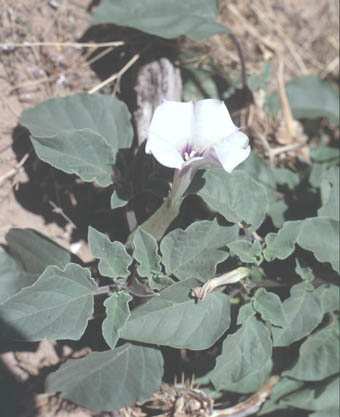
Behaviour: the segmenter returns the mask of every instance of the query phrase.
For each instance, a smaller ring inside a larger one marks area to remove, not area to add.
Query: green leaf
[[[297,242],[303,249],[312,251],[317,260],[321,262],[330,262],[334,270],[339,272],[339,259],[338,255],[339,251],[339,222],[329,218],[323,217],[314,217],[303,220],[285,222],[283,226],[278,233],[268,233],[265,239],[266,247],[264,250],[264,257],[267,261],[271,261],[276,258],[281,259],[285,259],[293,253],[295,246]]]
[[[197,303],[190,295],[190,290],[201,284],[196,280],[191,278],[176,283],[161,291],[159,296],[151,298],[149,301],[133,310],[129,319],[121,331],[121,337],[128,340],[169,346],[177,348],[186,348],[194,350],[206,349],[215,343],[218,338],[227,330],[230,324],[230,312],[229,297],[221,292],[214,292],[210,294],[202,301]]]
[[[130,147],[133,135],[129,113],[125,104],[114,98],[102,95],[77,94],[69,97],[52,99],[39,104],[35,108],[27,110],[21,115],[20,123],[30,130],[32,143],[39,158],[57,168],[69,174],[77,174],[83,181],[95,181],[102,186],[107,186],[112,183],[112,168],[114,164],[117,150],[122,147]]]
[[[255,263],[256,265],[260,265],[263,259],[261,243],[257,239],[254,243],[244,240],[237,240],[232,242],[227,245],[232,252],[237,256],[238,256],[241,262],[250,263]]]
[[[339,417],[339,409],[337,408],[329,409],[328,407],[327,409],[315,412],[314,412],[311,414],[309,414],[309,417]]]
[[[90,272],[87,268],[83,268],[76,264],[67,264],[64,270],[54,266],[49,266],[32,286],[23,289],[0,306],[0,318],[5,328],[2,334],[7,338],[12,338],[16,340],[35,341],[46,339],[67,339],[78,340],[85,330],[87,323],[93,312],[93,292],[97,287],[95,283],[91,278]]]
[[[54,98],[41,103],[34,107],[23,112],[20,118],[20,123],[28,129],[33,137],[42,139],[57,138],[60,133],[81,131],[87,129],[102,137],[112,150],[111,154],[115,155],[118,149],[123,148],[130,148],[133,138],[133,129],[130,121],[131,116],[125,103],[108,95],[82,93],[59,98]]]
[[[52,265],[58,266],[63,269],[71,260],[71,253],[47,237],[40,233],[31,229],[26,229],[12,228],[6,235],[6,240],[8,244],[10,254],[14,257],[26,272],[39,275],[44,271],[47,266]]]
[[[236,171],[240,170],[244,171],[249,174],[249,176],[269,189],[275,192],[276,188],[276,175],[274,175],[274,171],[262,157],[258,153],[253,151],[245,161],[240,165],[236,169]]]
[[[147,279],[148,284],[151,289],[160,291],[171,285],[175,283],[174,280],[167,276],[162,274],[159,275],[151,276],[150,275]]]
[[[19,264],[15,261],[13,257],[4,252],[0,252],[0,303],[4,301],[16,293],[21,289],[25,287],[33,284],[37,277],[37,274],[32,274],[26,273]]]
[[[99,134],[88,129],[73,131],[60,131],[57,136],[52,137],[38,138],[31,137],[32,144],[39,158],[56,168],[70,174],[77,174],[83,181],[90,182],[94,181],[100,186],[105,187],[113,183],[112,178],[112,170],[115,160],[110,147],[103,138]]]
[[[275,167],[272,170],[276,184],[281,185],[285,185],[291,190],[292,190],[299,184],[300,180],[298,175],[292,171],[287,169]]]
[[[312,119],[322,117],[327,117],[332,124],[339,125],[339,91],[331,85],[331,83],[314,75],[307,75],[296,78],[294,81],[290,82],[285,85],[289,104],[295,119]],[[269,99],[267,103],[268,108],[271,114],[276,115],[280,109],[280,103],[278,94],[274,93]]]
[[[283,225],[285,221],[285,217],[284,215],[288,208],[288,206],[283,200],[279,200],[270,203],[269,208],[267,213],[271,218],[273,223],[276,228],[281,228]]]
[[[89,226],[88,233],[89,248],[93,256],[100,259],[98,268],[101,275],[115,279],[119,279],[123,283],[131,273],[128,268],[133,261],[131,257],[127,252],[124,245],[120,242],[116,241],[112,243],[106,235]]]
[[[326,172],[326,174],[321,184],[321,196],[323,201],[323,205],[318,211],[318,215],[324,217],[329,217],[335,220],[339,221],[340,219],[339,212],[340,214],[339,191],[340,171],[339,167],[333,166]],[[327,195],[322,191],[327,187]]]
[[[326,285],[322,285],[316,289],[315,288],[314,294],[319,300],[321,304],[324,314],[337,310],[339,310],[339,299],[340,293],[339,288],[338,286],[325,284]]]
[[[304,385],[303,382],[290,379],[282,376],[278,382],[273,388],[270,396],[263,405],[261,409],[258,413],[259,416],[269,413],[276,410],[283,409],[289,407],[280,403],[280,399],[286,395],[299,389]]]
[[[277,326],[284,327],[288,325],[287,318],[282,306],[280,298],[273,292],[269,292],[263,288],[259,288],[256,292],[253,301],[253,306],[256,311],[261,314],[262,318],[266,321],[270,321],[273,325]]]
[[[264,257],[267,261],[271,261],[277,258],[280,259],[284,259],[291,255],[295,248],[295,243],[300,230],[302,226],[302,221],[286,221],[278,233],[268,233],[265,238],[266,246],[263,252],[264,253]]]
[[[212,278],[216,272],[216,265],[228,258],[228,251],[221,249],[238,237],[238,229],[236,226],[230,227],[219,226],[216,220],[212,221],[203,220],[191,224],[185,231],[177,229],[167,234],[161,242],[160,247],[162,255],[162,261],[165,266],[166,271],[169,275],[173,274],[180,279],[185,279],[189,277],[194,277],[204,282]]]
[[[303,280],[307,282],[311,282],[314,280],[315,276],[312,269],[308,266],[304,264],[304,262],[299,260],[299,258],[297,258],[295,259],[296,263],[296,266],[295,271],[302,279]]]
[[[0,303],[9,297],[13,295],[23,288],[32,285],[48,265],[55,265],[64,268],[67,263],[71,262],[71,253],[60,246],[43,235],[30,229],[21,229],[13,228],[7,233],[6,238],[10,255],[4,252],[0,253]]]
[[[250,316],[234,334],[227,336],[223,343],[221,355],[217,358],[215,367],[210,376],[211,381],[217,390],[228,390],[233,391],[237,389],[237,384],[245,378],[261,371],[265,366],[268,371],[268,362],[270,361],[272,350],[272,344],[269,331],[264,324],[259,321],[253,316]]]
[[[325,328],[309,336],[299,349],[299,357],[297,363],[290,370],[285,372],[284,375],[293,378],[306,381],[319,381],[337,373],[340,371],[339,360],[339,322],[335,320]]]
[[[312,252],[317,260],[321,262],[329,262],[334,270],[340,274],[339,259],[339,237],[340,233],[339,226],[339,222],[329,218],[319,218],[318,217],[306,219],[303,223],[297,238],[297,243],[304,249]]]
[[[256,314],[256,311],[253,306],[252,302],[245,303],[247,304],[242,305],[239,311],[237,319],[237,323],[238,325],[242,324],[248,320],[248,319]]]
[[[138,227],[135,234],[133,242],[134,246],[134,250],[133,257],[138,261],[139,265],[137,269],[138,274],[142,277],[149,277],[161,273],[161,258],[158,252],[158,245],[156,240],[153,236],[146,232],[140,227]]]
[[[183,101],[189,101],[193,100],[197,101],[202,99],[209,98],[221,99],[216,82],[216,78],[214,69],[210,67],[197,68],[195,64],[189,64],[182,68],[183,84]],[[219,82],[223,82],[222,78],[218,77]]]
[[[256,231],[262,223],[268,208],[268,202],[265,187],[254,180],[245,172],[240,170],[234,171],[232,175],[227,173],[219,168],[212,168],[204,171],[202,175],[203,185],[199,190],[197,194],[208,204],[211,209],[217,211],[229,221],[235,223],[245,222],[247,225],[251,225],[251,230]]]
[[[321,411],[330,410],[339,410],[339,377],[336,377],[321,384],[318,384],[313,387],[303,389],[290,394],[281,399],[280,403],[283,405],[309,410]]]
[[[103,336],[105,340],[112,350],[114,348],[120,336],[120,329],[124,326],[130,315],[130,311],[128,303],[134,298],[126,291],[121,291],[115,293],[110,297],[105,300],[104,305],[106,309],[106,317],[102,324],[102,330]]]
[[[323,313],[319,299],[311,290],[310,292],[308,283],[303,282],[295,285],[291,288],[290,293],[291,295],[281,304],[288,323],[284,328],[274,327],[273,326],[272,331],[274,346],[287,346],[309,334],[312,330],[316,328],[323,318]]]
[[[119,197],[117,191],[115,190],[111,196],[110,203],[111,210],[112,209],[114,209],[126,206],[128,204],[129,200],[130,199],[127,199]]]
[[[69,400],[83,407],[98,411],[113,411],[133,404],[137,401],[142,402],[149,398],[160,385],[163,371],[163,359],[161,354],[156,348],[126,344],[116,349],[102,352],[94,352],[82,359],[68,360],[55,372],[49,375],[46,382],[46,392],[61,391],[61,397]]]
[[[123,26],[132,27],[141,31],[165,38],[175,38],[181,35],[186,35],[196,41],[201,40],[218,33],[230,33],[229,29],[217,22],[218,4],[216,0],[186,0],[185,2],[178,0],[173,0],[170,2],[166,0],[145,0],[141,3],[133,0],[126,0],[122,2],[118,0],[103,0],[100,5],[96,9],[91,20],[91,24],[111,23]]]
[[[340,151],[338,147],[324,146],[320,145],[320,146],[310,148],[310,153],[311,159],[315,162],[339,162],[340,155]]]

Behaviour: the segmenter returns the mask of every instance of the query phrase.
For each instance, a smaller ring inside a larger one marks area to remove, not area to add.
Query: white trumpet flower
[[[146,147],[146,152],[153,155],[162,165],[176,169],[171,195],[171,199],[178,198],[183,195],[197,169],[209,164],[214,164],[219,166],[229,173],[249,156],[250,150],[248,137],[235,126],[231,119],[228,109],[222,101],[211,99],[206,99],[195,102],[179,103],[181,102],[164,101],[155,111],[149,129]]]

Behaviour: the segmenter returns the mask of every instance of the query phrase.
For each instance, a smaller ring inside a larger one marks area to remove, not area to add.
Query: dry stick
[[[73,47],[77,47],[75,48],[82,47],[92,48],[107,47],[112,47],[124,45],[126,43],[123,41],[117,41],[113,42],[92,43],[69,42],[28,42],[16,43],[12,42],[4,43],[0,43],[0,47],[4,48],[13,47],[13,48],[20,47],[25,47],[46,46],[50,46]]]
[[[30,153],[28,153],[24,155],[24,156],[16,166],[9,171],[4,175],[0,177],[0,184],[6,180],[7,179],[15,175],[18,171],[24,164],[30,155]]]
[[[284,82],[284,64],[281,55],[279,55],[278,79],[278,84],[279,94],[282,110],[283,116],[286,122],[288,134],[293,138],[296,136],[294,126],[294,119],[291,111],[286,93]]]
[[[77,227],[71,219],[63,212],[62,208],[58,207],[53,201],[49,200],[49,204],[53,207],[53,212],[62,216],[67,222],[71,224],[74,229],[77,229]]]
[[[294,126],[294,120],[288,100],[285,87],[284,80],[284,75],[283,71],[284,69],[284,65],[283,60],[281,55],[279,55],[278,82],[278,87],[280,100],[283,116],[286,122],[287,130],[288,133],[293,140],[296,140],[300,143],[291,145],[293,148],[287,150],[290,150],[301,147],[307,146],[306,141],[296,133]],[[310,163],[310,157],[308,148],[302,150],[302,154],[306,160]],[[277,154],[283,152],[282,150],[284,147],[280,148],[280,150],[272,151],[272,153]]]
[[[122,76],[135,62],[139,59],[142,52],[136,54],[123,66],[121,70],[111,76],[87,92],[90,94],[92,94],[96,92],[112,82],[113,81]]]

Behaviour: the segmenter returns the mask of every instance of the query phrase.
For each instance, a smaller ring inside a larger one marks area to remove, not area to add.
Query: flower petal
[[[191,135],[192,135],[193,115],[193,102],[184,103],[169,101],[165,101],[156,108],[149,129],[149,135],[157,135],[165,140],[170,144],[172,144],[181,153],[186,146]],[[155,145],[155,142],[149,143],[148,139],[146,146],[146,153],[154,153],[151,147]]]
[[[176,168],[181,169],[184,163],[184,161],[181,154],[172,143],[170,143],[162,137],[156,134],[149,132],[149,135],[146,146],[146,153],[151,153],[157,160],[161,164],[170,168]]]
[[[251,151],[249,144],[249,139],[243,132],[237,131],[237,132],[227,137],[218,143],[213,146],[210,150],[209,155],[212,161],[216,164],[222,167],[227,172],[231,173],[234,168],[245,160],[249,155]]]
[[[226,137],[235,133],[238,129],[233,123],[228,110],[223,101],[212,99],[207,99],[205,100],[201,100],[194,103],[194,128],[192,142],[193,149],[200,151],[206,150]]]

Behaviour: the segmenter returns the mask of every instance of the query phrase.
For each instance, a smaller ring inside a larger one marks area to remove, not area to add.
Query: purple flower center
[[[193,148],[190,144],[187,143],[181,153],[184,160],[187,161],[192,158],[194,157],[198,157],[203,155],[203,153],[202,151],[198,151],[194,149]]]

